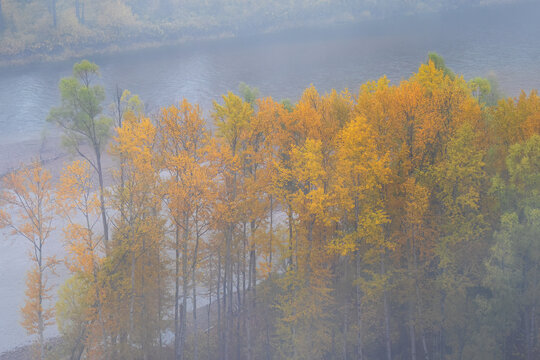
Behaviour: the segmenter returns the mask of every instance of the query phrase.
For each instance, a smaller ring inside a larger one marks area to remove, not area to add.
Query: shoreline
[[[222,40],[247,39],[256,36],[268,36],[285,34],[297,31],[318,31],[334,27],[359,25],[367,22],[381,20],[378,18],[358,18],[353,16],[332,18],[325,21],[308,21],[304,23],[281,24],[252,31],[246,28],[231,29],[227,27],[219,30],[212,34],[189,34],[188,29],[178,29],[170,33],[166,33],[157,38],[154,34],[141,35],[135,38],[127,37],[110,42],[106,42],[93,46],[90,41],[69,47],[59,47],[51,51],[44,50],[31,53],[27,50],[14,55],[6,55],[0,54],[0,70],[4,70],[39,64],[51,64],[77,60],[85,57],[104,56],[112,56],[122,54],[136,53],[141,51],[165,49],[171,47],[188,46],[198,44],[211,44]]]
[[[60,177],[63,168],[68,164],[76,160],[81,160],[80,156],[70,154],[61,144],[61,137],[47,137],[47,138],[23,140],[23,141],[4,144],[0,143],[0,175],[1,178],[27,164],[37,159],[41,161],[43,167],[50,171],[52,178],[52,183],[56,184]],[[115,166],[113,158],[105,150],[102,158],[104,170],[104,182],[109,185],[112,184],[112,177],[110,169]]]
[[[521,8],[535,7],[535,2],[531,0],[503,0],[499,2],[471,4],[459,9],[453,7],[428,9],[416,12],[380,14],[373,14],[369,12],[346,12],[338,11],[325,17],[319,14],[312,15],[299,21],[283,20],[253,27],[253,22],[247,21],[236,24],[214,24],[205,30],[192,26],[175,26],[169,29],[163,24],[157,27],[147,26],[133,37],[128,34],[113,34],[117,37],[111,41],[104,41],[91,37],[78,43],[66,45],[38,42],[32,45],[33,49],[27,48],[14,54],[0,53],[0,70],[3,70],[31,65],[57,63],[95,56],[111,56],[126,53],[205,43],[212,43],[220,40],[249,38],[255,36],[267,36],[291,33],[297,31],[313,31],[345,26],[372,24],[386,20],[407,18],[411,20],[435,14],[443,15],[450,14],[469,9],[487,11],[496,10],[515,5]]]

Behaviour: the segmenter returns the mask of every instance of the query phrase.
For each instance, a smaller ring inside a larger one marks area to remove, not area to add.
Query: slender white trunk
[[[180,243],[179,228],[176,224],[175,235],[175,284],[174,307],[174,353],[176,358],[178,358],[179,354],[180,333],[179,328],[179,294],[180,282],[179,278],[180,256]]]
[[[363,333],[362,335],[363,329],[362,320],[361,297],[361,291],[360,286],[358,281],[356,281],[356,301],[357,323],[357,360],[364,360],[363,349]],[[355,256],[356,270],[356,276],[357,280],[360,278],[361,268],[361,262],[358,250]]]

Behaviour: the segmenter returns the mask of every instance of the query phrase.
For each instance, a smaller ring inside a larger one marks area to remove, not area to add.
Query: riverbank
[[[347,1],[332,3],[308,1],[301,5],[291,4],[287,1],[273,0],[268,2],[217,7],[209,4],[183,10],[175,7],[165,10],[131,8],[120,0],[116,6],[120,8],[102,8],[98,5],[81,20],[75,17],[73,9],[64,4],[58,9],[57,24],[53,27],[46,7],[28,0],[29,5],[13,5],[3,8],[4,14],[0,13],[0,68],[47,62],[57,62],[99,55],[112,55],[129,51],[134,51],[248,36],[256,36],[290,31],[296,29],[308,30],[338,25],[360,23],[406,16],[430,16],[456,10],[455,5],[449,5],[444,2],[434,2],[428,7],[423,2],[397,5],[369,5]],[[512,6],[519,3],[526,7],[534,2],[528,0],[481,0],[466,4],[461,9],[472,10]],[[151,10],[155,12],[150,14],[146,11]]]
[[[173,41],[145,40],[143,38],[119,41],[119,42],[95,44],[80,44],[75,47],[65,47],[59,46],[51,49],[37,50],[32,51],[28,50],[23,51],[14,55],[0,55],[0,68],[16,67],[41,63],[51,63],[60,62],[95,56],[110,56],[122,53],[137,51],[156,49],[169,46],[175,46],[197,42],[208,42],[235,37],[230,33],[223,33],[218,35],[202,37],[184,37]]]
[[[170,47],[186,44],[198,44],[227,39],[258,36],[268,34],[276,34],[301,29],[307,30],[314,29],[321,29],[331,26],[358,23],[367,19],[374,19],[369,12],[352,14],[342,10],[329,12],[318,9],[303,17],[296,14],[283,17],[277,16],[270,17],[262,15],[259,21],[254,18],[244,18],[237,22],[231,20],[221,21],[209,19],[199,24],[181,24],[176,21],[167,23],[153,24],[138,21],[128,26],[111,29],[106,28],[98,30],[90,27],[85,28],[80,25],[70,25],[76,33],[72,36],[65,33],[66,29],[59,28],[55,31],[47,29],[48,34],[41,39],[26,44],[24,40],[15,37],[11,39],[4,33],[0,38],[0,68],[19,66],[40,63],[49,63],[65,61],[95,56],[114,55],[122,53]]]

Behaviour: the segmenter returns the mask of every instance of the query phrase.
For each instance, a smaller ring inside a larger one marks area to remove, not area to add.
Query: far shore
[[[122,44],[114,43],[102,44],[102,46],[96,47],[81,45],[81,49],[63,48],[59,48],[53,51],[23,52],[14,56],[0,55],[0,69],[21,66],[43,63],[54,63],[101,55],[114,55],[124,53],[163,48],[171,46],[178,46],[184,44],[188,44],[196,41],[203,42],[207,42],[235,37],[232,33],[221,33],[223,34],[201,37],[183,37],[173,41],[161,41],[157,40],[135,42],[137,41],[126,42]]]
[[[152,34],[123,38],[110,42],[104,42],[96,44],[84,43],[64,47],[58,46],[51,48],[37,44],[33,50],[25,50],[19,53],[11,55],[0,53],[0,70],[7,68],[42,63],[53,63],[79,59],[86,57],[115,55],[124,53],[137,52],[147,50],[174,47],[184,45],[207,43],[223,40],[253,36],[278,34],[298,30],[316,30],[335,26],[352,25],[368,20],[377,20],[377,18],[338,17],[322,21],[314,21],[309,19],[305,21],[275,25],[254,30],[225,27],[204,33],[193,32],[188,29],[178,29],[177,31],[159,36]]]

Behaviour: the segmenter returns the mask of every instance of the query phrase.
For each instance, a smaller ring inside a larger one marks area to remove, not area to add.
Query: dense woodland
[[[500,3],[526,2],[527,0],[311,0],[78,0],[0,0],[0,63],[12,63],[30,61],[68,58],[98,52],[107,52],[176,43],[185,41],[235,36],[245,34],[264,33],[296,27],[324,26],[330,24],[361,21],[366,19],[386,17],[395,14],[411,14],[436,11],[461,6],[486,5]]]
[[[257,90],[243,84],[238,95],[231,92],[215,102],[208,120],[198,105],[182,100],[148,117],[140,98],[121,90],[107,111],[104,90],[98,83],[99,68],[86,60],[73,66],[73,76],[60,81],[61,104],[50,111],[49,120],[64,132],[64,143],[79,159],[64,166],[59,182],[53,182],[50,172],[37,161],[3,178],[1,224],[28,241],[33,266],[27,276],[26,301],[21,310],[22,324],[36,339],[36,359],[81,359],[528,359],[539,359],[540,271],[540,99],[537,92],[499,99],[493,83],[479,77],[468,82],[448,69],[440,57],[434,54],[408,79],[393,85],[385,78],[363,84],[357,92],[335,91],[322,95],[310,86],[296,103],[259,97]],[[62,337],[60,348],[48,349],[42,330],[56,322]],[[45,256],[48,243],[59,233],[65,245],[66,258]],[[48,286],[55,269],[68,267],[70,277],[59,289]],[[104,155],[117,159],[109,185],[102,162]]]

